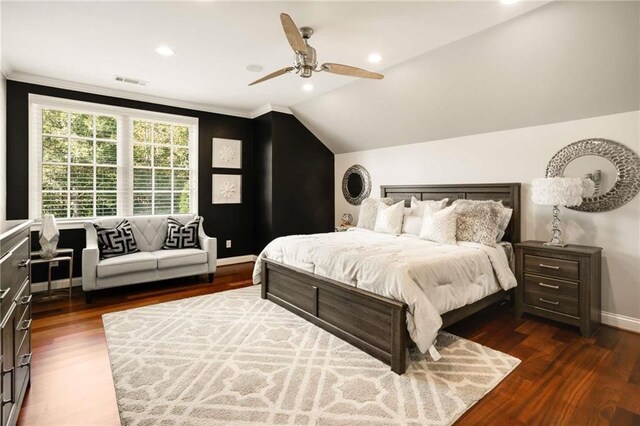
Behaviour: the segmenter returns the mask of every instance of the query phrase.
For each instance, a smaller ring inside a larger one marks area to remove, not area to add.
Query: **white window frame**
[[[29,219],[41,220],[42,202],[42,109],[56,109],[68,112],[95,114],[102,114],[115,116],[118,124],[117,142],[118,146],[117,173],[117,216],[129,216],[133,214],[133,120],[151,121],[190,127],[190,136],[188,145],[189,153],[189,193],[190,213],[198,214],[198,118],[194,117],[174,115],[143,110],[119,107],[60,98],[29,94]],[[55,218],[63,224],[80,223],[97,217],[74,217],[72,218]]]

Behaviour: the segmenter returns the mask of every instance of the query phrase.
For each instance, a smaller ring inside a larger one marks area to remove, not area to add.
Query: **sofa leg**
[[[85,300],[86,304],[92,304],[93,302],[93,291],[86,291],[84,292],[85,296]]]
[[[213,273],[209,273],[208,275],[208,279],[210,283],[213,283],[215,274]]]

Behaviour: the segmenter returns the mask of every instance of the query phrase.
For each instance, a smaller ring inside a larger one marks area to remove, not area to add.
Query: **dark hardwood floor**
[[[640,425],[640,335],[603,326],[592,338],[581,338],[577,329],[533,317],[515,321],[508,306],[493,306],[448,328],[450,332],[520,358],[523,362],[500,385],[473,407],[457,422],[461,425],[496,424],[584,425],[597,424],[626,425]],[[219,267],[214,284],[207,283],[205,277],[126,287],[97,293],[93,305],[85,305],[81,290],[75,293],[72,300],[64,299],[48,302],[36,302],[33,306],[33,360],[32,383],[20,416],[19,425],[118,425],[119,421],[101,316],[106,313],[251,285],[252,263]]]

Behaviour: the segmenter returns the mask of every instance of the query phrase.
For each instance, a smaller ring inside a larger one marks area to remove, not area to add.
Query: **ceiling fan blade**
[[[303,38],[300,33],[298,28],[292,19],[289,15],[285,13],[281,13],[280,17],[283,29],[290,45],[295,52],[300,54],[307,55],[307,48]]]
[[[294,70],[296,68],[292,67],[287,67],[271,73],[249,84],[249,86],[251,86],[282,75]]]
[[[383,79],[384,75],[359,68],[351,66],[340,64],[330,63],[326,63],[321,66],[322,70],[327,72],[332,73],[343,75],[363,78],[376,79]]]

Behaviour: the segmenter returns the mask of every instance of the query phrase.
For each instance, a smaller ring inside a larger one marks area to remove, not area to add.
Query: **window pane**
[[[188,168],[189,164],[189,152],[188,148],[181,148],[173,147],[174,155],[173,159],[174,163],[174,167]]]
[[[186,189],[188,190],[189,184],[189,170],[174,170],[174,190],[180,191]]]
[[[151,145],[134,144],[133,150],[134,166],[151,166]]]
[[[151,123],[146,122],[137,120],[134,120],[133,125],[133,134],[135,142],[147,143],[151,143],[151,130],[152,128]]]
[[[46,165],[46,164],[42,166],[42,190],[68,190],[68,173],[67,175],[68,165]]]
[[[133,199],[133,213],[137,215],[138,214],[152,214],[151,202],[152,198],[151,193],[144,193],[134,192]]]
[[[51,193],[43,192],[42,197],[42,214],[48,213],[52,214],[56,217],[67,217],[67,198],[68,194],[67,192],[57,193]]]
[[[70,188],[72,191],[85,190],[92,190],[94,182],[93,175],[93,166],[70,166]]]
[[[96,190],[117,190],[117,168],[113,167],[96,167]]]
[[[189,213],[190,208],[189,201],[189,194],[188,190],[181,192],[174,192],[174,206],[173,213]]]
[[[154,214],[167,214],[171,213],[171,193],[159,193],[155,192],[154,210]]]
[[[94,216],[93,201],[93,193],[89,192],[71,192],[71,201],[70,205],[71,209],[70,217],[90,217]]]
[[[157,169],[155,171],[155,190],[171,190],[171,170]]]
[[[188,146],[189,138],[189,128],[185,126],[175,126],[174,129],[173,140],[173,144],[175,145]]]
[[[73,136],[86,137],[93,138],[93,115],[87,114],[83,114],[71,113],[71,133]]]
[[[170,167],[171,163],[170,164],[171,149],[168,147],[154,146],[154,166],[166,167]]]
[[[93,140],[86,140],[72,139],[70,143],[71,143],[71,163],[84,163],[89,164],[93,163]]]
[[[154,144],[171,144],[171,137],[170,132],[171,126],[164,124],[159,124],[155,123],[154,126]]]
[[[68,115],[66,112],[57,110],[43,110],[42,125],[42,130],[43,134],[60,135],[68,135]]]
[[[115,117],[107,116],[96,116],[96,138],[105,139],[110,139],[114,140],[117,139],[117,121]]]
[[[44,162],[51,162],[66,163],[68,156],[68,140],[65,138],[43,137],[43,141],[42,156]]]
[[[96,200],[96,216],[113,216],[117,215],[117,195],[114,191],[113,193],[98,193]]]
[[[146,190],[152,190],[152,169],[141,169],[135,168],[133,176],[133,188],[135,191]]]
[[[108,142],[96,141],[96,163],[101,164],[117,164],[117,144],[112,142]]]

